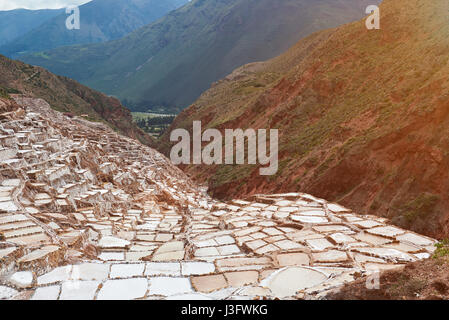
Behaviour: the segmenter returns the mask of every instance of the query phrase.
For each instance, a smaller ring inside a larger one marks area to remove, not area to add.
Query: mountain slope
[[[203,94],[200,99],[178,116],[171,128],[191,128],[193,120],[202,120],[203,128],[279,128],[279,170],[276,176],[261,177],[256,166],[193,166],[186,169],[199,180],[208,181],[212,194],[223,197],[239,196],[263,192],[300,190],[339,202],[358,211],[386,216],[393,219],[397,224],[436,236],[449,234],[449,152],[449,14],[449,3],[444,0],[385,0],[381,7],[381,30],[367,30],[364,20],[334,29],[316,33],[305,39],[281,56],[269,61],[242,67]],[[168,133],[160,148],[169,153]]]
[[[55,75],[40,67],[31,66],[18,61],[11,60],[5,57],[0,55],[0,96],[8,96],[8,93],[19,93],[24,94],[29,97],[42,98],[50,104],[53,109],[78,115],[86,115],[89,120],[104,122],[117,131],[130,137],[137,139],[143,143],[149,145],[153,144],[152,139],[135,125],[132,121],[132,117],[130,111],[121,105],[117,99],[109,97],[99,92],[95,91],[80,84],[73,80]]]
[[[34,10],[18,9],[16,10],[4,11],[0,11],[0,46],[13,40],[23,35],[44,23],[46,21],[63,12],[63,10]]]
[[[103,92],[117,96],[135,111],[162,110],[171,112],[179,111],[191,103],[214,82],[242,64],[271,58],[284,51],[300,39],[314,31],[339,25],[362,17],[367,5],[372,4],[372,0],[195,0],[185,6],[169,14],[162,19],[135,32],[120,40],[97,45],[66,47],[22,57],[24,61],[36,65],[41,65],[58,74],[66,75]]]
[[[84,44],[102,42],[120,38],[137,29],[158,19],[167,13],[186,3],[186,0],[95,0],[79,7],[80,11],[80,30],[68,30],[66,27],[66,20],[69,16],[64,10],[57,16],[18,38],[0,47],[0,53],[13,57],[17,57],[21,54],[51,49],[62,46],[77,44]]]

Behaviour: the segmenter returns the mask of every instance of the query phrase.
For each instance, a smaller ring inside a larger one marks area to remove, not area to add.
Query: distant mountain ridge
[[[120,38],[135,30],[160,18],[169,12],[185,4],[188,0],[94,0],[79,7],[80,11],[80,21],[81,25],[79,30],[68,30],[66,27],[66,20],[69,16],[65,11],[65,9],[59,10],[59,14],[47,20],[32,30],[13,40],[4,44],[0,49],[0,53],[10,57],[16,58],[22,54],[41,51],[69,45],[96,43]],[[27,22],[26,16],[23,20]],[[7,12],[2,14],[6,16]]]
[[[194,0],[177,10],[170,13],[156,22],[142,28],[119,40],[98,44],[59,48],[32,55],[21,56],[22,60],[35,65],[40,65],[57,74],[68,76],[105,93],[116,96],[134,111],[162,111],[171,113],[180,111],[191,103],[215,81],[226,75],[238,66],[250,62],[264,60],[280,54],[303,37],[315,31],[337,26],[361,18],[364,14],[367,5],[381,2],[379,0]]]
[[[36,10],[16,9],[18,10],[0,11],[0,46],[12,41],[41,25],[50,19],[62,13],[64,9],[50,10]]]

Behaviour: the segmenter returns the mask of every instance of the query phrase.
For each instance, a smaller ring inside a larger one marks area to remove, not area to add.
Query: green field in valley
[[[146,112],[132,112],[133,121],[142,129],[146,132],[156,138],[160,137],[168,127],[173,121],[176,115],[170,114],[162,114]]]

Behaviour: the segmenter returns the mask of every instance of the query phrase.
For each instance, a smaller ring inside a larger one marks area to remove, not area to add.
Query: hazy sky
[[[92,0],[0,0],[0,11],[9,10],[20,8],[31,9],[54,9],[66,7],[69,5],[78,5],[86,3]]]

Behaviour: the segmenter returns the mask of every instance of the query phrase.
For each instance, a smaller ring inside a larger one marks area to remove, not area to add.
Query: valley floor
[[[15,102],[0,99],[0,299],[259,299],[322,299],[332,290],[361,277],[381,271],[405,267],[407,263],[429,258],[435,249],[436,240],[390,225],[385,218],[359,215],[339,205],[301,193],[257,195],[245,200],[234,200],[227,203],[216,201],[159,153],[131,139],[119,135],[103,125],[91,123],[77,117],[69,118],[52,110],[44,100],[15,96]]]

